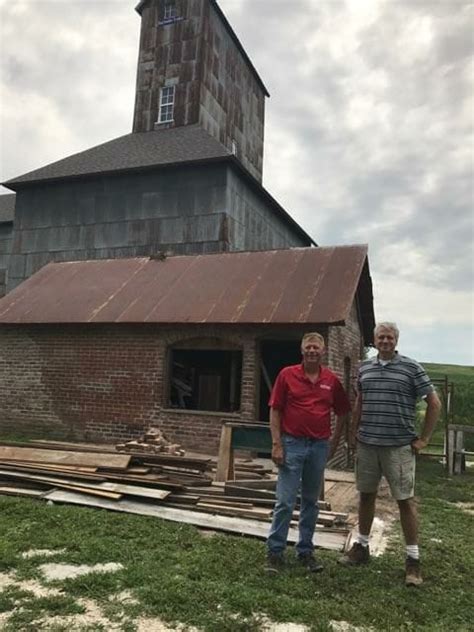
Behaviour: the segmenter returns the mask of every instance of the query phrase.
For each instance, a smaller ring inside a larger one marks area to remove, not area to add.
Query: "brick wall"
[[[362,357],[363,347],[363,341],[360,328],[356,304],[354,301],[347,324],[344,327],[336,326],[329,327],[327,344],[328,348],[327,361],[330,368],[337,374],[350,397],[353,404],[355,397],[355,383],[359,361]],[[334,458],[331,462],[331,466],[340,467],[346,467],[350,464],[348,452],[345,446],[345,432],[343,435],[338,450]],[[350,420],[350,416],[347,417],[347,424]],[[333,426],[336,420],[333,419]]]
[[[159,426],[171,439],[190,449],[217,453],[222,421],[255,421],[258,408],[257,396],[259,379],[258,338],[269,333],[268,327],[248,327],[244,329],[204,326],[160,327],[143,325],[80,325],[0,326],[0,432],[42,437],[111,442],[138,437],[151,425]],[[168,408],[168,388],[167,349],[174,343],[203,337],[218,338],[243,350],[240,411],[235,413],[200,412]],[[328,359],[330,366],[341,375],[341,362],[347,352],[357,362],[360,343],[356,319],[344,328],[331,327],[328,332],[329,348]]]
[[[145,325],[127,326],[58,326],[45,325],[30,327],[4,326],[0,328],[0,432],[79,440],[115,441],[139,436],[151,425],[158,425],[174,441],[181,443],[187,448],[217,452],[222,420],[254,420],[255,348],[255,336],[251,333],[236,335],[222,329],[189,327],[168,329]],[[229,414],[167,409],[167,347],[175,342],[199,335],[223,338],[243,351],[241,412]]]

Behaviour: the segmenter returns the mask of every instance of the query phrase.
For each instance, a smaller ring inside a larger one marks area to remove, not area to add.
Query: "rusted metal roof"
[[[373,324],[372,292],[365,245],[350,246],[227,253],[191,256],[172,256],[162,260],[143,258],[50,263],[0,300],[0,323],[130,323],[295,324],[343,324],[348,317],[358,288],[365,288],[358,300],[369,331]]]

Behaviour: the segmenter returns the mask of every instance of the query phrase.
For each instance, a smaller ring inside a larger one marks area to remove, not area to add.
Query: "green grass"
[[[425,369],[432,380],[444,380],[446,376],[449,382],[453,384],[452,409],[452,413],[448,423],[454,423],[466,425],[474,425],[474,366],[468,366],[428,363],[422,363]],[[444,438],[446,420],[443,417],[438,424],[432,439],[432,444],[442,444],[438,447],[432,445],[428,448],[430,452],[443,451],[442,445]],[[465,446],[467,450],[474,451],[474,435],[465,435]],[[419,404],[418,408],[419,412],[419,417],[423,417],[424,404]],[[438,391],[442,396],[442,389],[439,383],[437,385]]]
[[[337,563],[338,553],[324,551],[320,553],[326,567],[325,572],[314,577],[308,576],[296,565],[290,550],[288,569],[278,577],[267,577],[263,571],[265,548],[263,543],[254,539],[221,534],[205,539],[195,527],[138,516],[67,506],[50,506],[35,500],[0,497],[0,572],[15,572],[18,578],[43,580],[39,568],[40,564],[51,561],[78,564],[119,562],[125,567],[117,573],[96,573],[49,584],[62,590],[60,597],[36,598],[27,591],[12,587],[0,591],[0,611],[9,612],[12,618],[4,630],[18,632],[37,629],[62,630],[60,624],[42,629],[38,622],[48,616],[80,612],[82,607],[77,600],[81,597],[95,600],[112,623],[120,622],[123,632],[133,632],[137,616],[159,617],[164,621],[196,626],[207,632],[251,632],[260,628],[260,616],[263,612],[273,621],[305,624],[313,631],[328,631],[330,620],[345,621],[377,630],[466,631],[473,629],[474,609],[471,598],[474,587],[474,553],[471,544],[473,517],[455,506],[456,502],[474,502],[474,474],[470,473],[448,480],[439,463],[420,463],[418,487],[421,513],[421,538],[425,583],[420,589],[407,589],[403,583],[403,546],[397,525],[388,551],[365,568],[347,569]],[[31,548],[66,549],[54,558],[23,559],[20,553]],[[130,591],[138,603],[110,601],[110,597],[124,590]],[[102,629],[98,626],[83,629]]]

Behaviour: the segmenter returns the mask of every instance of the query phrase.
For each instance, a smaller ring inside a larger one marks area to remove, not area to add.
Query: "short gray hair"
[[[397,340],[398,342],[399,334],[399,330],[395,322],[381,322],[377,323],[374,329],[374,337],[376,336],[379,329],[387,329],[393,332],[394,333]]]

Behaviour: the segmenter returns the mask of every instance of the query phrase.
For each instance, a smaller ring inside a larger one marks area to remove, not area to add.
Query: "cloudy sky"
[[[474,2],[461,0],[220,0],[220,4],[272,95],[267,101],[264,185],[320,245],[368,243],[377,320],[396,320],[401,330],[399,350],[422,361],[474,364],[473,333],[473,196],[474,128],[473,79]],[[140,20],[133,0],[0,0],[1,69],[0,116],[2,181],[131,131]]]

